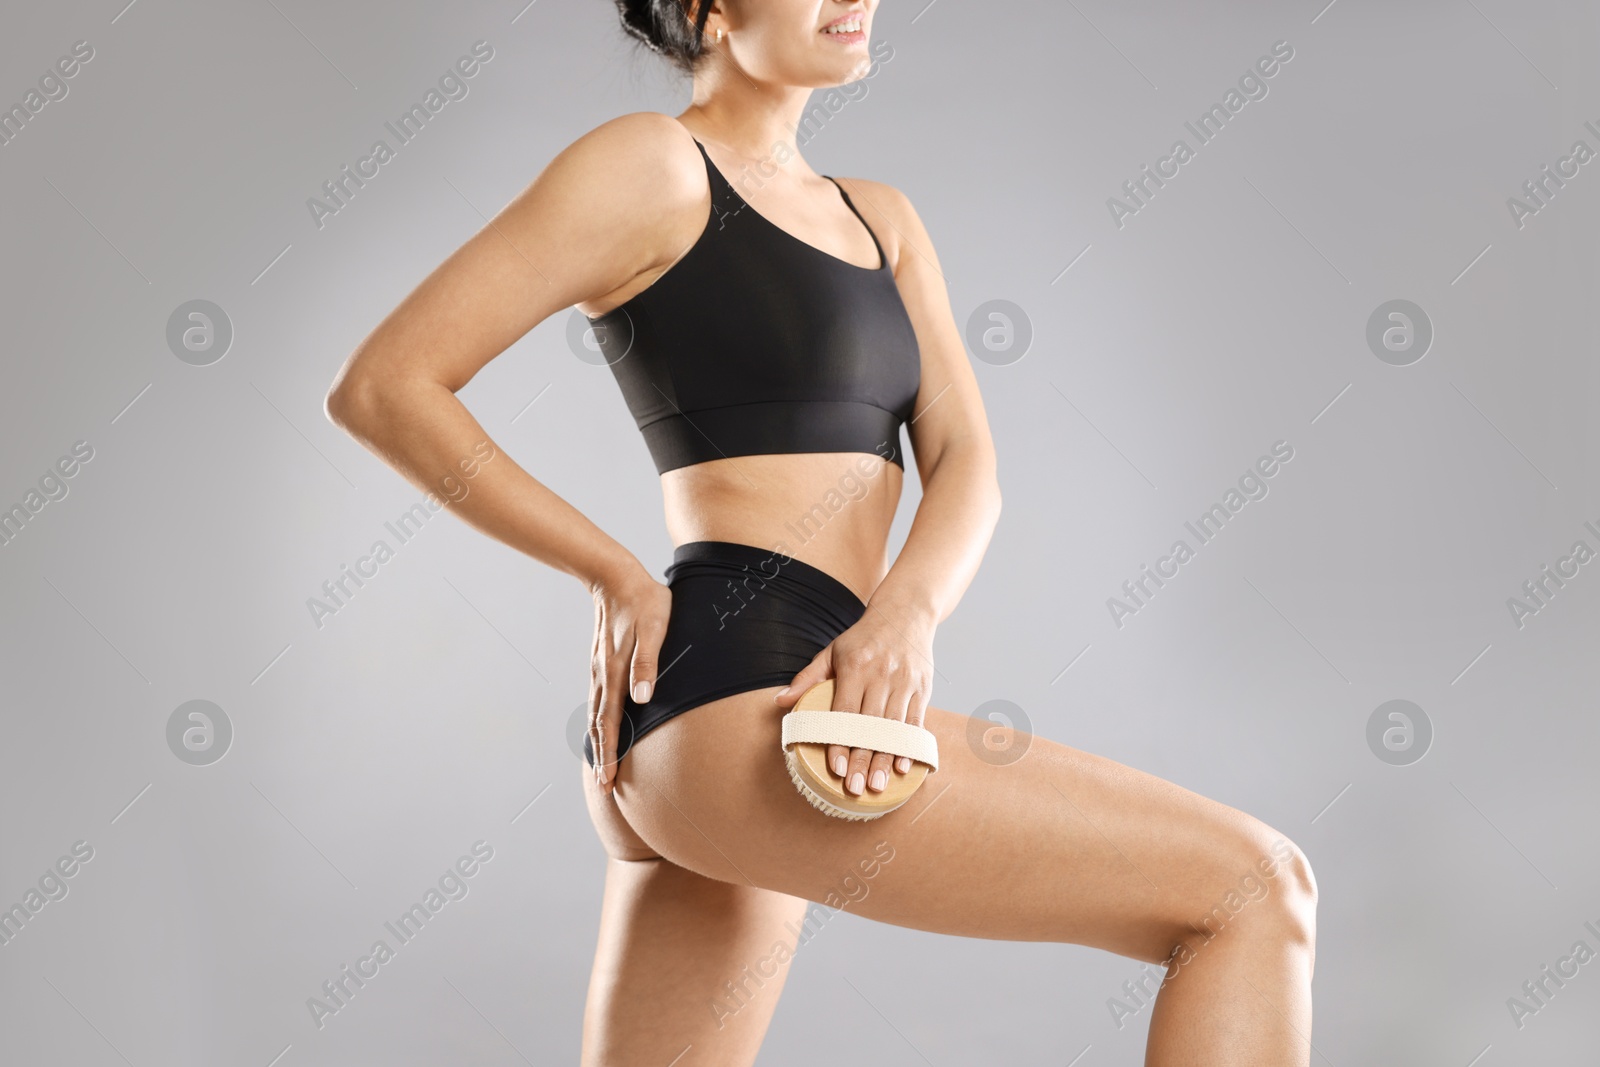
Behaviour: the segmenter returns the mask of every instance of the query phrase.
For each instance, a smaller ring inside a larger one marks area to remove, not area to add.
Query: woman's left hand
[[[891,620],[882,609],[869,606],[865,615],[820,651],[775,698],[780,707],[792,707],[809,688],[831,677],[834,681],[833,710],[852,710],[922,726],[930,695],[933,671],[932,646],[935,622],[901,614]],[[887,785],[890,768],[905,774],[913,764],[909,758],[830,744],[827,750],[827,765],[844,779],[846,792],[860,796],[865,788],[880,793]]]

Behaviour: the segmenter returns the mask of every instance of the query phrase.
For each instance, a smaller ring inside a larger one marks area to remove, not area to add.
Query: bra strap
[[[734,212],[747,205],[743,198],[711,160],[703,144],[692,137],[706,164],[708,177],[713,193],[713,201],[723,200],[721,196],[716,195],[719,187],[727,196]]]
[[[867,224],[864,218],[855,206],[847,191],[831,175],[823,175],[838,188],[845,202],[851,211],[858,219],[869,234],[879,254],[881,263],[886,264],[887,260],[886,254],[883,249],[871,226]]]

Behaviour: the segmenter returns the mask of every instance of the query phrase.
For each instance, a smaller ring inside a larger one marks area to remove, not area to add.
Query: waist
[[[832,576],[865,602],[885,575],[888,534],[895,516],[904,476],[903,469],[876,454],[839,452],[743,456],[714,460],[672,470],[661,476],[668,533],[676,547],[701,540],[749,545],[801,561]]]
[[[802,398],[743,402],[698,407],[686,412],[657,386],[658,399],[647,408],[635,402],[631,405],[642,436],[660,474],[722,458],[779,454],[874,453],[904,468],[904,457],[899,453],[903,416],[877,403],[856,399]]]

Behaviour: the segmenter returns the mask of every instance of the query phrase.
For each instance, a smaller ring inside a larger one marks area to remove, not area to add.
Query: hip
[[[623,757],[635,741],[668,720],[723,697],[787,684],[824,648],[865,614],[866,603],[833,575],[804,561],[762,547],[732,542],[705,540],[680,544],[664,573],[673,598],[659,655],[657,677],[649,700],[641,704],[624,694],[617,755]],[[592,765],[592,751],[585,740],[585,757]]]

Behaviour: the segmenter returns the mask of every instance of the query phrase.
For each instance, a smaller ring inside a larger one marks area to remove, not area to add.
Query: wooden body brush
[[[810,687],[782,719],[781,743],[787,768],[798,790],[812,805],[827,814],[847,820],[875,819],[903,805],[938,764],[936,738],[929,730],[900,721],[848,711],[831,711],[835,683],[830,678]],[[860,797],[846,792],[843,780],[826,766],[826,749],[830,743],[912,758],[912,769],[903,775],[890,768],[888,784],[882,792],[864,791]]]

